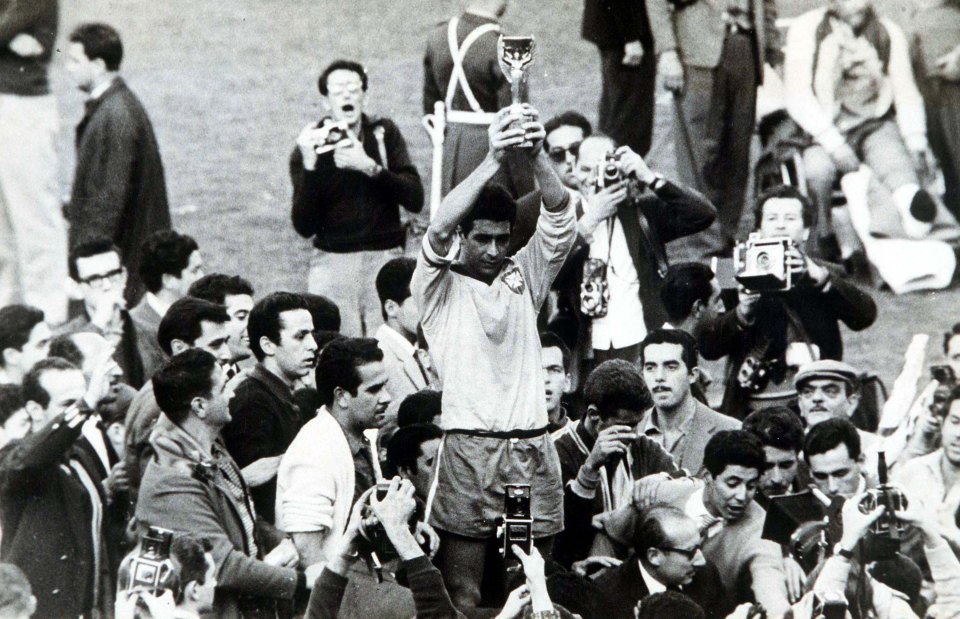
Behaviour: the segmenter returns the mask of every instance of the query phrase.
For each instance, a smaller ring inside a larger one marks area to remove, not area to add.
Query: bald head
[[[592,187],[596,180],[597,173],[606,153],[615,149],[616,146],[612,139],[606,136],[592,136],[585,139],[580,146],[577,164],[577,174],[582,188]]]

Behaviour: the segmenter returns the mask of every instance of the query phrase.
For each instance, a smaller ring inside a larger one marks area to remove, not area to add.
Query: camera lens
[[[762,252],[757,255],[756,260],[757,267],[765,271],[771,269],[771,258],[769,254],[765,252]]]

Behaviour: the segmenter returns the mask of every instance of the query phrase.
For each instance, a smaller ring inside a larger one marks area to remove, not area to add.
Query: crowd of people
[[[105,23],[82,24],[70,33],[64,53],[69,74],[89,97],[76,139],[77,165],[70,200],[62,214],[48,175],[57,118],[47,76],[57,35],[58,1],[37,0],[0,7],[0,205],[5,211],[0,275],[0,615],[13,617],[472,618],[960,618],[960,322],[942,337],[943,362],[923,385],[928,336],[915,335],[896,378],[844,362],[843,330],[866,331],[881,311],[860,268],[867,243],[838,197],[838,175],[872,173],[870,208],[878,237],[945,244],[953,261],[960,211],[960,4],[953,0],[920,1],[909,33],[876,12],[870,0],[831,0],[792,21],[783,39],[772,0],[585,0],[582,36],[599,47],[602,81],[598,132],[580,110],[546,115],[523,101],[528,86],[500,67],[498,37],[506,0],[478,0],[430,34],[424,60],[423,103],[436,148],[430,221],[416,257],[403,255],[407,232],[399,209],[419,213],[428,196],[396,122],[367,112],[368,75],[359,60],[334,60],[317,78],[325,114],[302,129],[289,159],[292,227],[315,245],[304,291],[258,294],[243,273],[204,273],[204,246],[172,227],[159,148],[146,112],[119,74],[124,52],[119,32]],[[648,164],[658,81],[673,93],[679,178],[668,178]],[[765,77],[784,83],[787,106],[759,123],[766,158],[783,174],[751,175],[757,92]],[[68,305],[66,277],[79,298]]]

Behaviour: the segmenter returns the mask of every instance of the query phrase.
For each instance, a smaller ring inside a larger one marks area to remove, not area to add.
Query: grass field
[[[369,109],[398,121],[426,183],[429,175],[429,140],[420,126],[422,54],[427,32],[456,10],[452,0],[361,0],[335,3],[331,0],[161,0],[62,0],[62,38],[80,21],[103,20],[118,27],[127,49],[123,72],[148,109],[160,140],[176,227],[198,238],[210,270],[245,274],[261,292],[305,288],[309,243],[295,235],[289,221],[290,187],[286,163],[297,133],[307,122],[318,118],[321,110],[314,80],[324,65],[341,56],[359,59],[367,66],[370,77]],[[568,108],[581,110],[594,119],[599,92],[599,65],[595,48],[579,39],[580,0],[513,0],[505,21],[505,31],[537,35],[539,56],[532,70],[531,101],[546,115]],[[896,298],[888,293],[876,293],[882,314],[870,331],[846,336],[849,361],[878,371],[890,383],[898,370],[901,356],[913,332],[938,333],[959,319],[957,290]],[[73,127],[82,115],[82,100],[57,64],[53,75],[63,117],[61,172],[66,193],[73,167]],[[671,168],[670,152],[661,123],[651,159],[662,171]],[[808,0],[780,1],[787,17],[817,3]],[[937,356],[938,336],[930,351]]]

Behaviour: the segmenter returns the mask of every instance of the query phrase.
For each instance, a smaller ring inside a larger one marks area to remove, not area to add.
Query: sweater
[[[311,421],[304,425],[282,457],[277,474],[276,491],[276,507],[277,527],[288,533],[298,533],[326,531],[323,546],[325,556],[330,556],[345,528],[353,505],[355,486],[355,470],[350,446],[338,423],[323,406]]]
[[[401,225],[398,204],[413,213],[420,212],[424,203],[424,193],[420,177],[408,154],[404,138],[392,120],[371,118],[363,114],[361,123],[362,143],[366,154],[383,167],[373,179],[362,172],[336,168],[332,151],[319,156],[314,170],[305,170],[300,149],[295,147],[290,159],[290,175],[293,186],[292,221],[296,232],[307,239],[313,237],[314,245],[320,250],[338,253],[390,249],[404,244],[405,232]],[[385,151],[387,162],[382,159],[381,150]]]
[[[8,0],[0,4],[0,93],[21,96],[38,96],[50,94],[48,69],[55,47],[59,16],[57,0]],[[43,48],[42,54],[32,57],[21,57],[10,49],[9,44],[19,34],[31,35]]]
[[[787,35],[784,69],[787,109],[791,117],[826,150],[833,151],[846,141],[844,131],[850,126],[840,127],[837,122],[845,121],[840,93],[845,81],[836,76],[842,69],[838,50],[852,44],[851,37],[860,44],[867,44],[867,33],[842,34],[845,25],[831,19],[826,9],[817,9],[801,15],[792,23]],[[872,116],[878,119],[894,108],[900,131],[907,145],[926,145],[926,124],[923,100],[914,80],[907,40],[900,28],[891,20],[873,16],[871,20],[879,34],[871,38],[886,42],[877,49],[883,73],[873,105]]]

